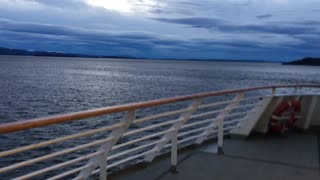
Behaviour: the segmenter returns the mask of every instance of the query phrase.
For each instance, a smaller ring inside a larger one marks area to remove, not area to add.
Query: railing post
[[[177,136],[178,132],[176,130],[172,132],[171,143],[171,172],[173,173],[177,173]]]
[[[184,123],[188,121],[193,113],[194,112],[195,112],[200,105],[201,103],[201,99],[194,99],[190,107],[189,106],[190,110],[181,114],[179,118],[181,121],[175,123],[170,127],[174,129],[174,131],[179,131],[179,130]],[[163,149],[166,144],[171,140],[172,132],[170,132],[168,133],[163,135],[162,139],[163,141],[155,145],[156,146],[152,149],[156,150],[154,152],[147,155],[146,154],[145,161],[147,162],[151,162],[159,152]]]
[[[222,119],[219,119],[218,128],[218,147],[217,151],[218,149],[218,154],[222,155],[223,153],[223,145],[224,129],[224,118],[220,118]]]
[[[307,129],[309,127],[312,117],[313,116],[315,111],[319,109],[316,108],[316,105],[318,101],[318,96],[313,96],[312,98],[309,106],[308,109],[305,119],[305,123],[303,125],[303,129]]]
[[[99,160],[99,164],[100,170],[99,179],[102,180],[107,180],[107,172],[106,168],[107,170],[107,165],[106,156],[103,154],[102,154]]]
[[[274,86],[272,89],[272,96],[275,96],[276,92],[276,88]]]
[[[94,157],[89,160],[87,164],[93,164],[90,167],[83,170],[79,172],[77,178],[81,177],[83,179],[88,179],[88,178],[94,170],[98,167],[100,168],[100,176],[99,174],[100,180],[106,180],[107,178],[107,158],[108,154],[112,148],[118,141],[120,138],[127,130],[136,117],[135,110],[131,110],[127,112],[126,117],[121,120],[121,122],[125,124],[123,127],[113,130],[110,135],[113,139],[112,141],[101,145],[100,148],[98,148],[97,152],[102,151],[101,155]]]
[[[218,152],[219,154],[223,154],[223,138],[224,120],[227,115],[231,112],[236,105],[240,103],[244,96],[244,93],[242,92],[238,94],[228,106],[224,108],[224,109],[216,118],[218,122],[214,121],[206,128],[200,137],[195,140],[195,143],[198,144],[202,144],[204,140],[206,140],[209,135],[211,134],[214,129],[214,128],[218,127]]]

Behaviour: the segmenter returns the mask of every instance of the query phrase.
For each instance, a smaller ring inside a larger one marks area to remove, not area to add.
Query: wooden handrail
[[[87,118],[104,115],[126,111],[146,108],[156,106],[172,103],[189,100],[221,95],[225,94],[229,94],[250,91],[260,90],[264,89],[285,88],[297,88],[301,87],[308,88],[306,87],[315,88],[320,88],[320,84],[306,84],[304,85],[279,85],[265,86],[249,88],[237,89],[218,91],[181,96],[170,98],[161,99],[142,102],[119,105],[94,109],[66,114],[28,120],[16,122],[0,124],[0,134],[2,134],[24,130],[56,124]]]

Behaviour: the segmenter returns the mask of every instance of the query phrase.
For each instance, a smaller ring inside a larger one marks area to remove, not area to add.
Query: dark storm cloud
[[[255,16],[259,19],[267,19],[273,17],[273,15],[271,14],[263,14]]]
[[[121,34],[113,32],[93,30],[88,30],[79,28],[75,28],[64,26],[53,25],[47,24],[31,23],[27,23],[15,22],[13,21],[0,19],[0,30],[15,32],[28,33],[46,35],[64,36],[77,37],[85,39],[95,39],[99,40],[108,39],[122,39],[143,40],[147,40],[151,38],[154,38],[149,34],[151,33],[137,32],[129,32],[126,34]]]
[[[63,26],[52,25],[33,23],[21,23],[3,19],[0,19],[0,36],[2,36],[2,41],[0,45],[11,43],[23,39],[23,41],[19,44],[26,44],[24,43],[34,44],[40,41],[43,47],[50,47],[56,49],[60,47],[79,45],[81,45],[97,49],[93,52],[101,54],[107,55],[111,50],[120,54],[123,48],[135,49],[141,53],[151,49],[158,45],[162,45],[171,46],[177,44],[177,41],[166,39],[155,34],[143,32],[133,32],[121,33],[92,30],[88,30]],[[92,52],[82,52],[91,54]],[[109,49],[108,53],[105,49]]]
[[[154,18],[152,19],[164,22],[178,24],[186,25],[198,28],[212,28],[221,26],[226,23],[225,22],[219,19],[210,18],[196,17],[192,17],[188,18]]]
[[[91,30],[62,26],[33,23],[21,23],[4,19],[0,19],[0,33],[3,38],[1,45],[9,45],[15,43],[20,44],[20,48],[26,47],[30,44],[33,44],[33,48],[42,50],[46,49],[67,52],[77,52],[83,49],[85,50],[80,53],[106,55],[122,55],[133,50],[130,54],[142,57],[151,57],[153,56],[152,52],[156,49],[160,49],[166,47],[171,49],[172,53],[178,49],[191,52],[203,51],[204,52],[208,51],[212,52],[212,49],[231,48],[243,48],[256,49],[260,46],[251,42],[240,40],[234,40],[229,42],[222,39],[220,40],[207,39],[179,40],[160,36],[156,34],[141,32],[134,32],[120,33]],[[145,52],[151,53],[146,56]],[[157,55],[161,58],[161,53]],[[153,52],[156,54],[159,52]]]
[[[156,8],[152,8],[148,11],[153,14],[164,15],[173,14],[188,15],[193,15],[193,12],[191,11],[189,11],[181,9],[172,9],[174,8],[170,9]]]
[[[8,20],[1,20],[0,18],[0,30],[10,31],[15,32],[19,32],[32,33],[39,34],[58,35],[70,35],[75,33],[76,32],[74,29],[66,27],[54,25],[50,25],[35,23],[30,23],[16,22]]]
[[[278,23],[256,24],[252,24],[246,25],[242,24],[236,25],[220,19],[213,18],[193,17],[189,18],[153,18],[153,19],[164,22],[185,25],[190,26],[195,28],[199,28],[212,29],[219,30],[223,32],[230,32],[253,33],[265,33],[284,34],[288,35],[303,34],[314,34],[320,32],[313,27],[301,26],[297,24],[282,24]]]

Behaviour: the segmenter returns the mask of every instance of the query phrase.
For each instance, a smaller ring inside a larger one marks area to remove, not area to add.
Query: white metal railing
[[[194,144],[200,144],[210,138],[217,138],[218,148],[221,152],[223,145],[223,136],[239,126],[240,122],[245,121],[250,113],[255,113],[255,108],[259,108],[259,103],[266,96],[276,96],[276,89],[286,88],[294,88],[293,95],[297,93],[296,88],[319,88],[320,85],[285,85],[283,86],[272,86],[205,93],[167,99],[110,107],[63,115],[5,124],[0,124],[0,134],[4,134],[8,137],[12,136],[11,143],[15,145],[15,133],[24,132],[27,137],[30,130],[37,128],[50,128],[54,124],[61,124],[67,122],[74,122],[78,120],[124,112],[125,116],[119,121],[108,121],[105,125],[75,133],[32,144],[22,146],[0,152],[0,176],[18,179],[29,179],[33,178],[48,179],[85,179],[96,174],[102,179],[106,179],[108,170],[125,165],[134,164],[143,161],[151,161],[158,155],[164,152],[171,151],[171,164],[174,168],[177,164],[177,150],[182,147]],[[137,118],[138,111],[148,108],[153,108],[180,102],[179,108]],[[26,153],[31,151],[39,156],[16,159],[11,164],[9,159],[21,153]],[[42,148],[54,146],[53,152],[40,149]],[[60,158],[61,162],[49,161],[55,158]],[[80,139],[84,139],[81,144],[73,143]],[[42,162],[47,162],[47,166],[42,167]],[[224,100],[209,99],[219,97]],[[56,147],[62,143],[63,147]],[[184,103],[191,102],[189,106]],[[88,123],[94,120],[88,119]],[[2,147],[8,144],[1,144]]]

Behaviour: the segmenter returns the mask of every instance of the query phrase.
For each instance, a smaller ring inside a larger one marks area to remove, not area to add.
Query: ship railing
[[[0,161],[0,176],[9,178],[20,179],[87,179],[92,176],[96,176],[102,179],[107,179],[107,173],[135,164],[143,162],[150,162],[158,155],[171,152],[171,167],[176,169],[178,156],[178,149],[195,144],[201,144],[208,139],[217,139],[217,153],[221,153],[223,149],[223,140],[226,135],[252,117],[263,108],[265,98],[279,95],[288,95],[315,94],[319,92],[320,85],[278,85],[276,86],[269,86],[210,92],[157,100],[108,107],[36,119],[0,124],[0,136],[9,139],[1,144]],[[27,144],[32,138],[45,136],[52,131],[57,135],[44,140],[34,139],[35,143]],[[77,129],[69,133],[69,129]],[[26,141],[20,143],[21,139]]]

